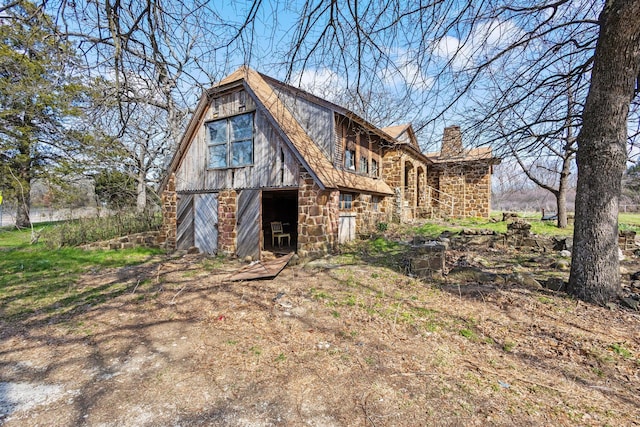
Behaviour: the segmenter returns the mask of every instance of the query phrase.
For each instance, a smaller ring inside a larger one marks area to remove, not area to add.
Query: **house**
[[[359,234],[374,230],[379,222],[404,221],[432,216],[439,209],[447,189],[457,189],[457,183],[448,186],[446,177],[440,177],[453,159],[422,154],[411,124],[380,129],[348,110],[243,66],[205,92],[200,100],[170,165],[162,194],[164,222],[161,234],[168,247],[183,248],[194,246],[207,253],[223,252],[258,259],[263,250],[295,250],[302,255],[326,253]],[[490,164],[495,161],[488,150],[474,161],[463,161],[462,173],[467,173],[469,165],[483,164],[485,173],[490,174]],[[271,225],[280,222],[291,239],[274,239]],[[470,185],[490,183],[490,176],[465,181],[464,194],[471,191]],[[487,209],[474,209],[474,213],[488,215],[490,191],[486,193]],[[466,203],[456,204],[453,212],[463,215]]]

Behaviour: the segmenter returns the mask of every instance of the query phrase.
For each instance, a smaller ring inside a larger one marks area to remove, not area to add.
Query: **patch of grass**
[[[75,248],[65,248],[57,250],[46,249],[40,244],[37,245],[21,246],[2,251],[0,259],[0,306],[4,307],[4,315],[8,318],[20,317],[35,312],[54,313],[61,314],[87,304],[98,304],[125,292],[129,286],[121,283],[110,283],[98,286],[78,286],[77,281],[81,274],[89,270],[98,271],[104,268],[124,267],[141,263],[162,252],[160,250],[141,248],[112,251],[86,251]]]
[[[552,304],[553,302],[554,301],[550,298],[545,296],[541,296],[537,297],[538,301],[542,303],[543,304]]]
[[[282,362],[286,361],[286,356],[282,353],[281,353],[276,357],[275,361],[278,362]]]
[[[329,300],[333,298],[327,292],[313,288],[310,289],[311,297],[312,298],[317,300],[321,300],[325,299]]]
[[[475,341],[478,339],[477,335],[474,331],[470,329],[465,328],[460,330],[459,329],[459,334],[464,337],[470,340]]]
[[[509,341],[505,341],[502,347],[502,349],[506,352],[512,352],[516,345],[514,342]]]
[[[256,356],[260,356],[262,352],[262,349],[258,346],[253,346],[249,348],[249,351]]]
[[[356,297],[353,295],[349,295],[343,302],[344,305],[349,306],[355,306],[357,302]]]
[[[334,310],[331,313],[331,314],[334,318],[338,318],[340,317],[340,313],[338,311]]]
[[[608,349],[626,359],[632,357],[632,353],[627,349],[625,348],[623,344],[618,343],[614,343],[610,345],[609,345]]]

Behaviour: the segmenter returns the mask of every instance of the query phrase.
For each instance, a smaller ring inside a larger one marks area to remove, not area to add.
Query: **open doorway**
[[[296,250],[297,244],[298,214],[298,190],[273,190],[271,191],[263,191],[262,196],[262,227],[264,234],[263,246],[265,250],[277,253],[288,253]],[[278,222],[282,224],[282,234],[287,235],[280,238],[272,233],[272,222]]]

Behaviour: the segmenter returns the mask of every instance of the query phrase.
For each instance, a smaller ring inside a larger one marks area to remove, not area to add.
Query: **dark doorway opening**
[[[292,251],[296,251],[298,223],[298,190],[274,190],[272,191],[263,191],[262,196],[262,228],[264,232],[264,236],[263,245],[264,249],[276,253],[288,253]],[[280,238],[272,233],[272,222],[280,222],[283,228],[282,233],[289,234],[289,238],[284,237]]]

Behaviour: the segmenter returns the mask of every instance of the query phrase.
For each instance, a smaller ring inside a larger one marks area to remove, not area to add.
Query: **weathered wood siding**
[[[176,249],[187,249],[194,246],[194,218],[193,203],[194,195],[190,194],[181,194],[178,199],[176,216],[177,218]]]
[[[203,190],[207,191],[225,189],[297,187],[299,179],[298,174],[299,164],[285,143],[261,110],[256,110],[255,103],[250,94],[245,92],[246,101],[243,108],[239,102],[240,96],[238,92],[217,98],[221,101],[212,100],[205,117],[205,122],[197,132],[176,172],[176,190],[182,192],[191,191],[195,192]],[[212,120],[220,119],[233,115],[254,111],[254,140],[253,165],[249,166],[223,169],[208,169],[208,163],[209,158],[207,141],[208,135],[206,123]]]
[[[332,159],[334,154],[334,125],[333,112],[329,109],[319,105],[311,103],[305,99],[294,94],[276,87],[272,87],[280,99],[311,138],[320,148],[324,153],[328,159]]]
[[[244,189],[239,192],[237,204],[238,205],[237,216],[237,255],[241,258],[251,256],[253,260],[259,259],[260,253],[261,217],[261,190],[254,190]]]
[[[209,254],[217,254],[218,238],[218,194],[214,193],[194,194],[194,245],[200,249],[200,251]]]

